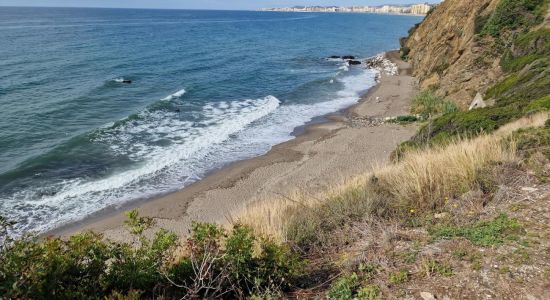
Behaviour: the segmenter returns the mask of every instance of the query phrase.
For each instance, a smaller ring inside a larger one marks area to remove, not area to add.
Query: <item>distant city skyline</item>
[[[271,0],[261,1],[239,0],[201,0],[200,2],[195,0],[159,0],[155,1],[145,0],[135,0],[131,1],[117,0],[0,0],[0,6],[35,6],[58,7],[95,7],[118,8],[148,8],[171,9],[207,9],[242,10],[253,10],[270,7],[309,6],[373,6],[389,4],[398,5],[402,5],[420,3],[440,3],[440,0],[417,1],[411,0],[321,0],[312,1],[296,0],[289,0],[275,1]]]

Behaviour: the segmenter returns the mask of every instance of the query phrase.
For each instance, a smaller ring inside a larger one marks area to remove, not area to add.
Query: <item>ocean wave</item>
[[[273,96],[255,99],[203,103],[189,112],[192,116],[182,116],[172,109],[173,104],[163,100],[171,100],[185,95],[183,89],[153,104],[143,111],[98,129],[90,135],[90,143],[103,146],[114,157],[120,157],[132,162],[126,166],[113,169],[97,178],[82,177],[60,180],[38,188],[29,188],[15,193],[9,201],[0,202],[0,211],[7,212],[7,216],[20,221],[16,228],[18,233],[33,231],[43,232],[63,224],[80,220],[93,213],[111,206],[118,206],[133,200],[151,197],[178,189],[200,179],[211,170],[222,166],[227,163],[263,154],[276,144],[292,139],[294,129],[307,123],[315,117],[340,110],[357,102],[362,92],[374,85],[376,70],[355,68],[330,80],[341,87],[332,99],[321,102],[283,105],[279,99]],[[327,84],[326,79],[318,84]]]
[[[182,89],[160,100],[165,101],[169,101],[178,98],[182,97],[186,92],[186,90],[184,89]]]
[[[127,121],[118,123],[110,128],[102,129],[93,142],[107,145],[115,155],[127,156],[136,162],[129,169],[117,171],[100,179],[94,180],[79,178],[64,180],[38,190],[28,189],[16,193],[11,201],[0,202],[0,210],[8,213],[7,217],[12,217],[20,221],[16,229],[20,233],[32,230],[43,232],[65,223],[81,219],[89,214],[113,205],[120,205],[128,201],[150,196],[180,187],[187,182],[199,179],[207,170],[200,164],[207,155],[212,155],[211,150],[240,132],[252,123],[274,112],[280,105],[280,100],[273,96],[268,96],[264,98],[205,104],[202,109],[202,121],[196,123],[179,119],[177,114],[167,111],[145,111]]]

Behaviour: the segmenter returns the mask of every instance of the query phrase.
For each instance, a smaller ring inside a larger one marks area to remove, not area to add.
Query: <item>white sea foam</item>
[[[224,109],[214,102],[203,107],[203,120],[197,124],[187,121],[178,121],[175,114],[159,111],[142,113],[136,122],[128,122],[102,135],[96,142],[109,144],[115,153],[127,155],[137,162],[133,168],[116,172],[99,180],[74,179],[61,182],[50,189],[59,191],[53,195],[35,199],[30,190],[15,195],[20,201],[8,201],[0,204],[2,211],[18,213],[17,219],[26,221],[18,229],[21,233],[29,230],[46,231],[54,226],[80,219],[91,213],[111,205],[119,205],[129,200],[151,196],[159,192],[176,188],[186,181],[198,179],[205,172],[199,164],[205,155],[209,155],[209,150],[241,131],[253,122],[268,115],[278,108],[281,102],[271,95],[261,99],[228,102],[223,105]],[[172,141],[169,146],[155,145],[154,141],[163,139]]]
[[[169,101],[174,99],[182,97],[186,92],[186,90],[184,89],[182,89],[160,100],[167,101]]]
[[[114,155],[131,159],[135,162],[128,169],[116,170],[100,179],[91,180],[84,178],[67,180],[42,189],[57,191],[53,194],[36,198],[37,191],[27,190],[15,195],[17,201],[0,202],[1,210],[17,214],[15,219],[22,221],[16,230],[21,233],[31,230],[46,231],[62,224],[78,220],[107,207],[120,205],[126,202],[175,190],[201,178],[209,171],[229,162],[247,158],[265,153],[274,145],[294,138],[291,134],[296,127],[303,125],[315,117],[343,109],[357,102],[362,92],[375,84],[374,78],[377,71],[359,68],[334,78],[343,88],[330,100],[317,103],[281,105],[279,100],[273,96],[252,100],[205,103],[196,122],[179,118],[178,113],[162,110],[141,112],[137,117],[112,128],[103,128],[101,134],[93,142],[108,145]],[[181,90],[169,97],[181,97],[185,90]]]
[[[345,72],[348,72],[349,70],[349,66],[350,66],[348,62],[344,62],[342,66],[339,67],[339,70],[341,70]]]

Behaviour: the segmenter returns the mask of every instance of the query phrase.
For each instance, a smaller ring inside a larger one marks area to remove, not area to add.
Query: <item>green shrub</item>
[[[482,32],[489,19],[492,16],[490,15],[477,15],[474,22],[474,30],[475,34],[478,34]]]
[[[390,154],[390,157],[391,161],[396,162],[400,161],[408,152],[419,149],[421,146],[421,144],[417,142],[413,141],[405,141],[398,145],[394,151]]]
[[[546,111],[550,110],[550,95],[547,95],[532,102],[526,107],[525,111],[527,112],[542,111]]]
[[[409,54],[411,50],[409,47],[402,47],[400,50],[400,55],[402,60],[407,61],[409,57]]]
[[[412,115],[405,115],[401,116],[397,116],[396,118],[389,121],[387,122],[394,123],[403,124],[407,124],[416,122],[420,120],[421,119],[416,116]]]
[[[438,274],[449,277],[453,275],[453,271],[451,266],[449,264],[438,261],[433,259],[430,259],[425,262],[423,266],[426,271],[427,275]]]
[[[546,0],[501,0],[495,10],[481,30],[481,34],[486,34],[497,37],[501,34],[503,30],[514,30],[524,26],[529,27],[542,21],[544,11],[543,8],[547,2]]]
[[[436,96],[433,92],[426,90],[417,94],[414,98],[411,105],[411,109],[412,113],[416,114],[420,114],[422,118],[427,119],[440,114],[445,114],[454,112],[458,111],[458,107],[452,102],[441,97]]]
[[[356,273],[351,273],[353,274],[343,276],[333,283],[328,291],[328,295],[329,299],[344,300],[350,300],[354,299],[355,292],[359,286],[359,279]]]
[[[152,224],[152,219],[140,217],[136,211],[131,211],[126,223],[136,242],[131,244],[108,241],[98,234],[88,233],[73,236],[68,239],[52,238],[42,240],[26,238],[8,242],[0,253],[0,298],[47,299],[122,299],[155,298],[161,295],[170,298],[244,298],[257,293],[264,294],[269,291],[278,291],[287,288],[301,273],[303,262],[288,246],[256,237],[248,227],[237,225],[229,232],[211,224],[193,224],[191,237],[187,239],[185,257],[172,257],[178,239],[174,234],[161,229],[150,239],[143,234]]]
[[[369,286],[362,287],[358,290],[357,295],[357,299],[364,300],[377,300],[382,299],[381,296],[380,288],[378,286],[374,285],[367,285]]]
[[[497,96],[499,96],[507,92],[511,89],[517,84],[520,79],[520,77],[516,74],[512,74],[490,88],[489,89],[486,93],[486,98],[493,98]]]
[[[504,56],[502,60],[501,61],[501,65],[504,71],[509,72],[513,72],[522,70],[525,66],[541,58],[546,57],[542,54],[530,54],[528,55],[516,57],[510,56]]]
[[[113,259],[109,269],[105,277],[107,290],[128,291],[134,289],[144,291],[152,291],[160,286],[169,284],[159,270],[164,263],[170,253],[169,250],[176,245],[176,235],[164,230],[160,230],[151,241],[142,237],[139,248],[129,244],[114,244],[111,250]]]
[[[47,239],[41,242],[27,238],[16,241],[0,254],[0,297],[9,298],[44,299],[81,299],[90,298],[95,295],[104,295],[104,289],[102,285],[107,267],[107,261],[111,256],[111,245],[102,241],[101,236],[94,234],[88,233],[71,237],[67,242],[59,239]]]
[[[540,28],[540,29],[532,31],[519,35],[514,41],[514,46],[519,50],[523,52],[527,51],[541,54],[544,53],[548,53],[550,50],[550,28]]]
[[[402,271],[395,272],[390,274],[389,277],[389,282],[392,284],[399,284],[407,282],[409,280],[409,276],[408,271],[404,270],[400,270]]]
[[[423,127],[413,139],[413,141],[426,144],[435,144],[433,139],[439,139],[444,142],[448,141],[454,136],[468,137],[477,135],[483,132],[488,133],[492,132],[501,126],[513,120],[517,119],[523,115],[522,111],[512,106],[504,107],[489,107],[463,112],[450,113],[439,117]]]
[[[497,246],[502,244],[505,240],[510,238],[511,236],[520,232],[522,227],[516,220],[509,218],[506,214],[502,214],[492,220],[488,221],[481,221],[471,225],[464,226],[442,225],[437,225],[430,229],[430,234],[436,238],[444,238],[463,237],[471,241],[473,244],[486,247],[491,246]]]

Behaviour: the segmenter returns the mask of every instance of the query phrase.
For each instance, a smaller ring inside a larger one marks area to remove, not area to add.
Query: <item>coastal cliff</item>
[[[455,0],[446,0],[436,7],[421,24],[412,29],[403,46],[410,51],[408,55],[414,69],[414,75],[418,78],[423,89],[433,88],[439,96],[444,96],[458,103],[462,108],[466,108],[478,92],[484,94],[508,72],[502,61],[509,58],[511,53],[523,56],[530,54],[525,52],[548,52],[548,45],[539,40],[526,47],[520,47],[514,42],[530,31],[538,31],[548,27],[548,14],[545,8],[545,1],[523,1],[473,0],[469,1]]]

